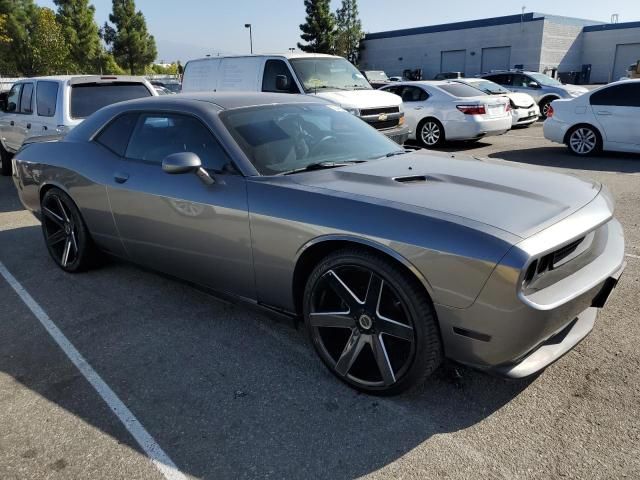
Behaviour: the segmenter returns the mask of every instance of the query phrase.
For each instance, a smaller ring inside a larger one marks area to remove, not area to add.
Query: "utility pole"
[[[249,29],[250,41],[250,50],[251,54],[253,54],[253,50],[252,33],[252,24],[248,23],[249,24],[245,24],[245,28],[247,28]]]

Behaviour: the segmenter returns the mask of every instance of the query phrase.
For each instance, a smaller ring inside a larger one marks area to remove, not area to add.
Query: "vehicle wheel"
[[[64,270],[71,273],[83,271],[95,264],[96,254],[96,249],[77,207],[67,194],[56,188],[52,188],[46,192],[41,202],[42,218],[42,228],[45,240],[49,253],[56,263]]]
[[[550,99],[546,99],[542,100],[539,104],[540,114],[540,118],[544,120],[545,118],[546,120],[551,104],[551,102],[556,99],[554,98]]]
[[[599,133],[595,128],[588,125],[580,125],[572,129],[567,136],[567,144],[572,153],[581,156],[589,156],[599,152],[602,146],[602,142]]]
[[[429,118],[422,121],[418,127],[417,138],[422,145],[427,148],[433,148],[442,145],[445,140],[445,134],[443,126],[437,119]]]
[[[11,155],[0,145],[0,175],[7,176],[11,175],[12,171]]]
[[[306,284],[303,302],[305,323],[312,343],[323,362],[337,377],[358,390],[377,395],[392,395],[421,384],[442,362],[442,349],[437,322],[431,301],[418,282],[390,261],[360,249],[345,249],[329,255],[313,270]]]

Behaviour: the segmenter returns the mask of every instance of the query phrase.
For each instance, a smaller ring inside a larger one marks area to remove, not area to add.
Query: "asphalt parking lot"
[[[538,377],[521,381],[506,381],[447,364],[418,392],[394,398],[376,398],[358,394],[335,380],[308,347],[303,332],[243,305],[230,304],[185,285],[121,262],[112,262],[82,275],[65,275],[48,257],[37,221],[21,207],[10,178],[0,177],[0,261],[124,404],[178,468],[175,478],[312,478],[343,479],[358,477],[439,479],[444,478],[538,479],[561,478],[640,478],[640,156],[614,154],[587,159],[574,158],[562,147],[543,140],[541,124],[481,142],[448,146],[447,151],[552,169],[603,182],[614,194],[627,239],[627,270],[589,338]],[[61,349],[6,280],[0,277],[0,479],[163,479],[163,475],[101,397]]]

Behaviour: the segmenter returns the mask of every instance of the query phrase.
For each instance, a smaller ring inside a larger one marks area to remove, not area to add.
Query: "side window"
[[[516,75],[512,75],[512,86],[517,87],[528,87],[529,85],[529,78],[524,75],[520,74],[514,74]]]
[[[185,152],[191,152],[197,154],[200,158],[204,168],[220,172],[231,162],[217,141],[206,127],[197,119],[188,115],[157,113],[146,113],[140,115],[138,119],[125,154],[126,158],[143,161],[160,165],[165,157],[174,153]]]
[[[503,74],[495,74],[497,75],[493,75],[486,77],[486,78],[500,85],[510,85],[512,84],[511,79],[511,75]]]
[[[299,90],[285,62],[281,60],[270,59],[266,61],[263,77],[262,90],[264,92],[272,92],[299,93]],[[277,76],[285,76],[288,81],[288,90],[278,90],[276,83]]]
[[[426,100],[428,98],[428,94],[425,91],[418,87],[406,86],[402,92],[402,98],[403,102],[417,102]]]
[[[383,90],[401,96],[402,91],[403,87],[401,86],[394,86],[383,89]]]
[[[122,157],[125,155],[131,134],[136,124],[139,114],[135,113],[129,113],[118,117],[106,126],[95,139],[95,141],[110,150],[117,155]]]
[[[57,96],[59,87],[57,82],[43,81],[38,81],[36,89],[36,94],[37,112],[38,116],[53,117],[56,112]]]
[[[614,106],[640,107],[640,84],[635,82],[631,83],[615,85],[601,90],[591,95],[590,100],[591,105]]]
[[[18,108],[23,84],[17,84],[13,85],[8,95],[7,102],[7,113],[14,113],[18,111]]]
[[[21,97],[19,113],[26,114],[33,114],[33,109],[32,104],[34,87],[33,82],[24,84]]]

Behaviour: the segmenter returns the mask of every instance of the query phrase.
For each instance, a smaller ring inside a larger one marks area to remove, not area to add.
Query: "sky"
[[[245,24],[252,23],[254,52],[259,53],[285,52],[299,41],[299,24],[304,21],[305,14],[303,0],[136,0],[136,7],[145,15],[149,31],[155,36],[158,48],[158,61],[170,62],[179,59],[184,61],[210,54],[249,53],[249,36]],[[618,13],[620,22],[640,21],[640,0],[610,0],[606,1],[590,0],[484,0],[480,2],[468,0],[395,0],[360,0],[358,4],[364,32],[374,32],[507,15],[519,14],[524,5],[526,12],[536,12],[609,22],[612,13]],[[111,9],[111,0],[93,0],[96,10],[96,20],[100,26],[107,20]],[[54,8],[53,0],[35,0],[39,5]],[[339,7],[341,0],[331,0],[333,10]]]

